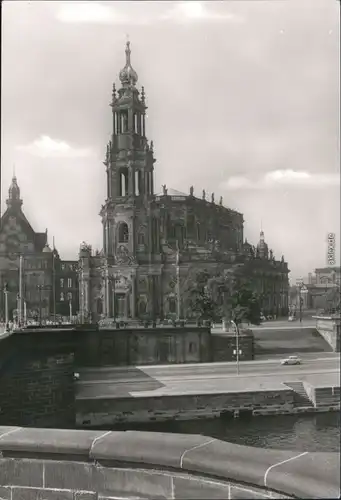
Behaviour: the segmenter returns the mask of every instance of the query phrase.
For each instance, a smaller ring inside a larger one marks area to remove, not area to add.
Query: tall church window
[[[116,112],[114,114],[114,134],[117,135],[118,133],[118,116]]]
[[[168,303],[169,313],[176,313],[176,302],[175,297],[169,297],[168,299]]]
[[[139,315],[144,315],[146,312],[146,303],[144,299],[145,298],[141,298],[139,301]]]
[[[128,194],[128,170],[125,166],[125,168],[122,168],[119,172],[119,196],[127,196]]]
[[[169,238],[174,239],[176,236],[176,229],[175,225],[171,222],[169,225]]]
[[[139,134],[140,130],[138,129],[140,128],[139,125],[139,115],[136,113],[134,113],[134,133]]]
[[[145,244],[145,236],[143,232],[140,232],[138,235],[138,244],[142,245]]]
[[[128,132],[128,112],[127,110],[123,110],[120,114],[120,132],[123,133]]]
[[[187,217],[187,233],[190,238],[195,237],[195,218],[193,214],[188,214]]]
[[[153,176],[152,172],[150,172],[148,173],[149,179],[149,194],[153,195]]]
[[[142,194],[142,173],[140,170],[136,170],[138,171],[135,171],[135,195],[137,196],[141,194]]]
[[[119,232],[118,237],[119,243],[124,243],[128,242],[129,234],[128,225],[124,222],[122,222],[119,226]]]

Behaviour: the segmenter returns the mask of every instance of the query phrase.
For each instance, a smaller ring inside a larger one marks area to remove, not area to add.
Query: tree
[[[196,274],[194,280],[189,281],[188,292],[188,300],[189,306],[191,310],[197,312],[201,319],[210,320],[216,320],[215,309],[215,304],[213,300],[212,294],[209,289],[207,285],[210,275],[205,269],[204,271],[200,271]]]
[[[191,292],[192,305],[192,309],[198,312],[203,319],[223,319],[229,322],[232,320],[238,324],[245,322],[256,324],[260,324],[261,320],[261,310],[262,296],[252,289],[252,283],[247,273],[247,269],[244,264],[236,264],[230,268],[214,274],[213,276],[206,271],[201,271],[197,273],[196,278],[192,284],[193,288]]]

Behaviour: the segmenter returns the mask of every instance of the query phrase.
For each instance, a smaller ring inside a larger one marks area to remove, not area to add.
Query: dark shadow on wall
[[[284,330],[269,329],[265,330],[254,330],[255,353],[255,357],[257,360],[257,355],[263,355],[268,354],[270,355],[292,353],[298,354],[296,353],[332,352],[332,348],[321,336],[316,330],[315,328],[306,328],[300,329],[298,326],[296,329]]]
[[[130,393],[142,391],[152,391],[164,387],[165,385],[147,374],[143,370],[136,367],[123,367],[121,368],[100,370],[92,369],[84,371],[80,370],[80,380],[76,384],[76,398],[86,398],[119,397],[129,397]]]

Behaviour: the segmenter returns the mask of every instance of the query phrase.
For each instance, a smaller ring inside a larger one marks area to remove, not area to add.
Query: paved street
[[[281,366],[278,359],[240,363],[239,376],[237,372],[236,363],[218,363],[202,364],[107,368],[80,370],[80,378],[77,395],[81,398],[92,397],[138,397],[191,393],[211,393],[265,389],[272,390],[283,389],[283,382],[298,380],[305,380],[317,385],[322,379],[326,384],[339,385],[340,367],[339,356],[334,354],[329,356],[306,357],[301,366]]]

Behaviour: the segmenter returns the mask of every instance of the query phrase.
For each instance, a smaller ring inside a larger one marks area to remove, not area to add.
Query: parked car
[[[297,356],[293,355],[294,356],[289,356],[289,357],[282,360],[281,361],[281,365],[300,365],[302,360]]]

